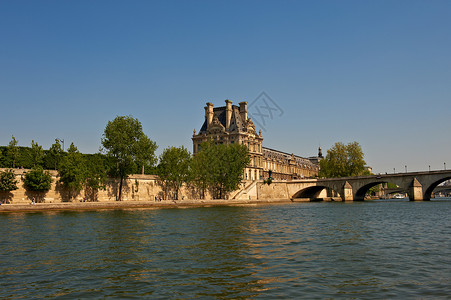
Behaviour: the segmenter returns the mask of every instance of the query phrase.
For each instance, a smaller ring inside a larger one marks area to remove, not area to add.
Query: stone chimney
[[[209,102],[206,103],[207,106],[203,108],[205,108],[205,118],[207,122],[207,129],[209,128],[212,122],[213,118],[213,104]]]
[[[226,130],[228,130],[230,126],[232,115],[232,101],[228,100],[225,100],[226,104]]]
[[[243,122],[246,122],[248,117],[247,116],[247,102],[244,101],[239,103],[240,107],[239,109],[241,118]]]

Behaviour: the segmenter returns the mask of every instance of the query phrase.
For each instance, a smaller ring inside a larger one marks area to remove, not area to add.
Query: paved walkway
[[[285,199],[279,199],[277,200],[164,200],[156,202],[154,201],[121,201],[99,202],[78,202],[56,203],[17,204],[4,204],[0,205],[0,212],[14,212],[37,211],[72,210],[87,210],[110,209],[123,209],[146,208],[170,208],[193,207],[221,206],[245,205],[271,203],[290,202],[292,201]]]

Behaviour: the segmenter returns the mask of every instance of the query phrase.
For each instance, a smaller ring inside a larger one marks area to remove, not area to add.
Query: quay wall
[[[70,192],[61,185],[57,171],[49,171],[52,177],[52,181],[50,190],[46,192],[39,192],[27,191],[23,180],[25,173],[30,170],[24,169],[15,169],[17,184],[18,189],[10,192],[0,192],[0,202],[16,204],[30,203],[33,198],[39,203],[83,202],[85,198],[92,201],[92,197],[84,190],[75,195],[71,195]],[[154,175],[132,175],[123,183],[122,200],[125,201],[153,200],[157,197],[163,198],[163,191],[161,187],[158,183],[158,177]],[[116,196],[119,184],[119,180],[110,178],[107,182],[105,190],[99,190],[94,200],[100,202],[112,201],[116,200]],[[0,169],[1,172],[7,169]]]
[[[103,202],[108,202],[115,201],[119,185],[119,179],[109,178],[106,184],[106,189],[98,191],[94,200],[85,190],[81,190],[77,195],[71,195],[59,182],[58,172],[49,170],[52,177],[51,189],[45,193],[29,191],[27,190],[23,181],[24,176],[28,169],[14,169],[16,176],[18,189],[10,192],[0,192],[0,202],[14,204],[29,204],[34,197],[37,203],[53,203],[76,202],[90,201]],[[155,198],[160,199],[164,199],[164,192],[162,187],[159,183],[158,177],[154,175],[147,175],[133,174],[128,177],[123,184],[122,197],[122,201],[155,201]],[[228,199],[243,200],[258,200],[258,192],[255,188],[245,193],[239,193],[253,182],[251,181],[246,181],[241,185],[241,189],[230,193]],[[196,199],[200,199],[199,194],[193,189],[184,185],[180,191],[179,200]],[[287,199],[279,193],[273,193],[278,196],[271,199]],[[205,200],[212,200],[211,196],[207,192],[205,196]],[[266,195],[265,200],[271,198]],[[0,169],[1,172],[7,169]],[[241,196],[235,198],[238,194]]]

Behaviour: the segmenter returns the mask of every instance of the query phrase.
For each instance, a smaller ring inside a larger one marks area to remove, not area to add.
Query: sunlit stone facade
[[[288,180],[312,177],[317,176],[319,168],[318,163],[322,156],[320,151],[318,157],[305,158],[291,154],[268,148],[262,146],[263,139],[261,131],[257,132],[254,124],[247,114],[247,102],[240,102],[239,106],[233,105],[230,100],[225,100],[226,106],[214,108],[212,103],[207,103],[205,109],[205,120],[199,132],[194,131],[192,139],[193,141],[193,151],[194,155],[201,150],[201,143],[206,141],[211,140],[219,144],[232,144],[237,143],[247,145],[250,153],[250,164],[244,171],[243,178],[247,180],[253,180],[267,178],[271,169],[273,179],[283,179]]]

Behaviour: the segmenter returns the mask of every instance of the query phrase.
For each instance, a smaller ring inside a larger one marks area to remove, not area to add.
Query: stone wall
[[[72,202],[91,201],[111,201],[115,200],[118,189],[118,180],[113,179],[109,179],[104,190],[99,190],[93,199],[83,190],[76,195],[71,195],[68,190],[63,187],[59,182],[59,178],[56,171],[49,171],[52,177],[51,189],[46,193],[27,191],[23,181],[24,174],[29,170],[25,169],[15,169],[15,171],[18,189],[10,192],[0,192],[0,201],[3,203],[30,203],[33,198],[38,202],[49,203]],[[123,201],[155,200],[155,197],[163,198],[163,192],[161,187],[158,183],[158,178],[153,175],[132,175],[124,182],[122,198]],[[185,191],[183,197],[187,197],[188,191]],[[0,169],[1,172],[7,169]]]
[[[288,199],[290,198],[288,194],[286,182],[276,182],[272,184],[268,185],[263,183],[264,182],[260,182],[257,186],[257,191],[258,199],[266,200],[275,199]]]
[[[96,201],[100,202],[115,201],[119,185],[119,180],[112,178],[108,180],[105,190],[99,190],[93,199],[84,189],[76,195],[72,195],[59,183],[59,179],[57,171],[49,171],[52,177],[51,189],[44,193],[27,191],[23,182],[23,178],[28,169],[14,169],[16,177],[18,189],[10,192],[0,192],[0,202],[17,204],[30,203],[34,197],[36,202],[43,203],[77,202],[90,201]],[[122,201],[155,201],[155,198],[160,199],[164,199],[164,192],[158,181],[158,177],[154,175],[145,175],[133,174],[124,182],[122,193]],[[180,192],[179,199],[201,199],[200,194],[191,187],[183,186]],[[230,192],[229,198],[232,199],[239,191]],[[212,198],[207,190],[204,197],[208,200]],[[248,182],[244,182],[243,187],[247,186]],[[0,168],[0,171],[8,170]]]

